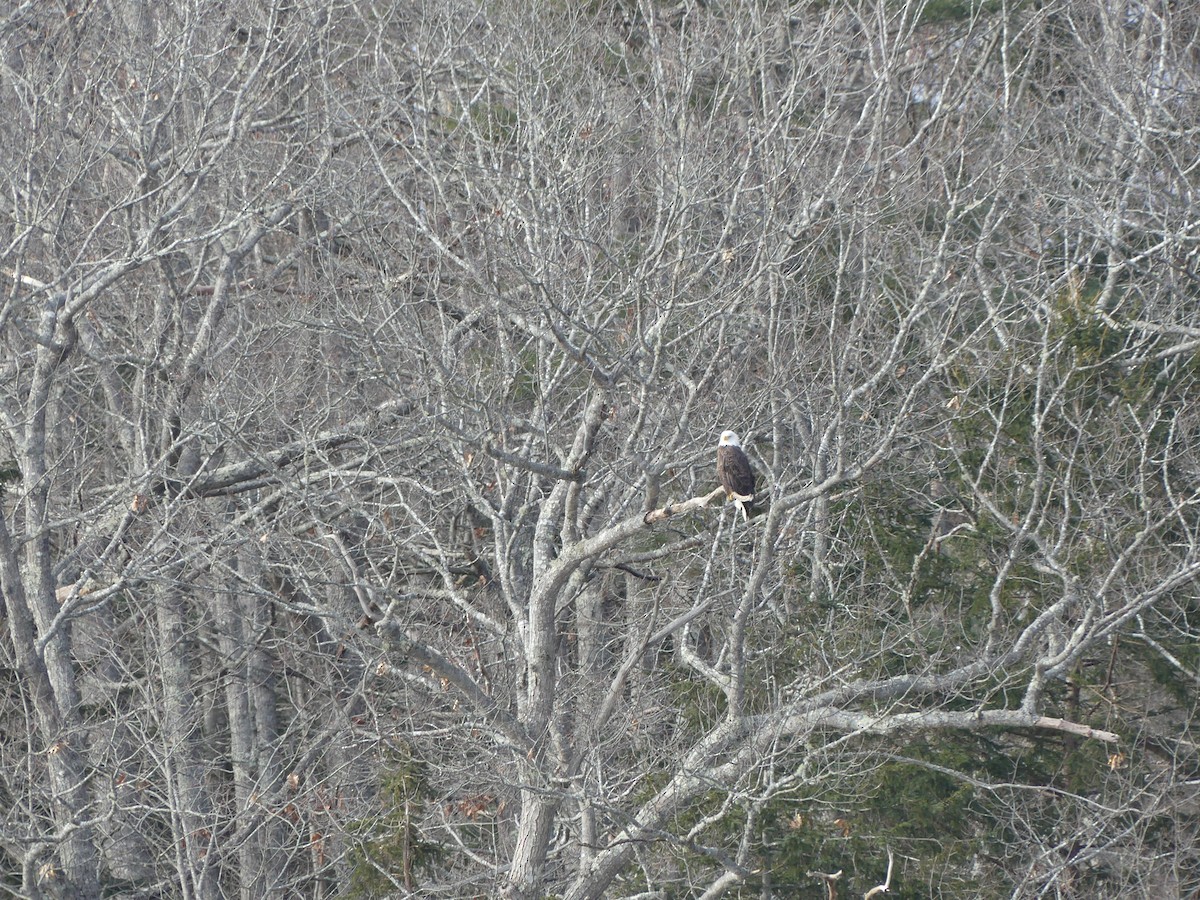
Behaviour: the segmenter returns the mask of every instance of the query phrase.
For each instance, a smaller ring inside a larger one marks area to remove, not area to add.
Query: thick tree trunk
[[[52,814],[55,834],[39,835],[54,856],[27,859],[24,889],[32,896],[39,895],[43,883],[60,896],[85,900],[99,897],[98,857],[85,761],[84,731],[79,719],[77,697],[67,651],[69,628],[64,627],[50,637],[45,654],[39,654],[38,645],[46,630],[35,625],[35,620],[47,621],[49,610],[43,609],[40,617],[33,609],[31,594],[44,586],[46,570],[23,581],[6,520],[0,519],[0,579],[17,666],[30,695],[39,733],[35,738],[40,755],[47,761],[48,785],[47,804]],[[41,552],[34,550],[32,562],[49,562]]]
[[[250,608],[262,601],[244,593],[237,579],[231,579],[226,590],[216,591],[214,597],[214,625],[224,665],[224,688],[236,809],[240,817],[255,813],[258,797],[278,785],[278,773],[262,772],[261,763],[272,758],[275,744],[270,723],[259,722],[260,704],[266,704],[273,714],[274,697],[269,695],[269,684],[262,684],[263,655],[258,643],[262,636],[254,627],[256,618]],[[237,871],[241,898],[245,900],[266,896],[279,873],[272,870],[268,847],[269,823],[262,823],[243,839],[237,851],[238,859]],[[245,567],[232,563],[234,570]]]
[[[171,789],[171,814],[177,874],[185,897],[189,900],[216,900],[220,895],[212,805],[205,783],[204,755],[201,746],[202,718],[194,690],[195,623],[189,620],[187,590],[182,581],[182,565],[170,568],[168,582],[158,593],[155,604],[162,697],[163,756]]]

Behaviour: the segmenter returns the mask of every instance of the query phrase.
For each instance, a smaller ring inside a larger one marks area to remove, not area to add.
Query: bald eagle
[[[755,476],[748,459],[742,448],[739,436],[734,431],[726,430],[720,436],[717,451],[717,471],[720,482],[725,491],[727,500],[733,500],[747,522],[749,517],[749,511],[753,505],[755,490]]]

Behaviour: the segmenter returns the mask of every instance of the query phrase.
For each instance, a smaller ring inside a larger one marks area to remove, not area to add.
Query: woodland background
[[[1195,714],[1200,677],[1200,391],[1200,11],[1165,0],[816,0],[812,2],[428,0],[9,0],[0,16],[0,589],[0,894],[25,898],[500,897],[855,897],[886,881],[895,897],[1173,897],[1200,891],[1200,755]],[[761,477],[764,508],[747,526],[714,499],[716,437],[739,430]]]

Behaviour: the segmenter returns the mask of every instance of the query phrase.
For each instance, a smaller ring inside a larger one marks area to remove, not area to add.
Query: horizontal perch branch
[[[654,524],[672,517],[705,508],[717,497],[723,492],[723,488],[719,487],[706,495],[693,497],[687,500],[676,503],[669,504],[646,513],[643,519],[645,524]]]

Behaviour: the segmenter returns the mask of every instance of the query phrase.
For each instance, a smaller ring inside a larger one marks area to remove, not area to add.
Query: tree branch
[[[1119,742],[1118,734],[1058,718],[1028,713],[1018,710],[996,710],[962,711],[933,710],[885,715],[828,708],[811,710],[799,715],[787,716],[780,720],[772,716],[756,716],[751,731],[767,726],[767,719],[776,719],[776,728],[785,733],[799,734],[818,726],[879,735],[908,730],[976,730],[989,727],[1010,728],[1027,728],[1057,731],[1108,743]]]
[[[888,857],[888,865],[884,882],[872,888],[864,894],[864,900],[868,900],[879,895],[889,892],[893,872],[894,856],[890,846],[887,851]]]

